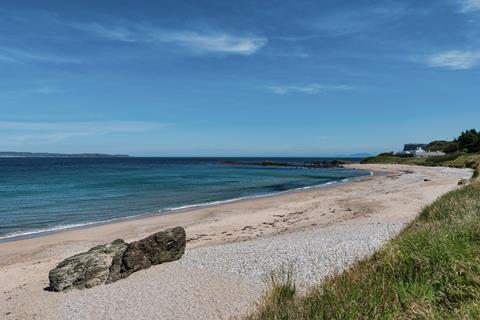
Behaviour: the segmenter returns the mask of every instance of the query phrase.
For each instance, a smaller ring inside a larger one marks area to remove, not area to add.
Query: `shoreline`
[[[192,210],[207,208],[226,204],[252,200],[257,199],[280,196],[285,194],[301,192],[314,189],[329,188],[334,188],[339,185],[361,181],[369,177],[379,176],[387,174],[387,172],[358,169],[370,173],[365,175],[339,180],[335,180],[320,184],[265,194],[260,194],[204,203],[185,205],[178,207],[161,209],[155,212],[149,212],[141,214],[123,217],[114,218],[106,220],[80,223],[69,225],[60,225],[46,229],[27,231],[16,234],[7,234],[4,236],[0,236],[0,244],[5,243],[47,236],[53,234],[102,226],[134,220],[141,219],[146,219],[154,217],[176,214],[180,214]]]
[[[421,209],[445,193],[458,187],[458,180],[471,178],[471,170],[439,167],[419,167],[399,165],[355,165],[351,167],[386,172],[385,175],[368,176],[360,181],[260,198],[243,200],[204,208],[189,209],[179,214],[161,215],[60,232],[33,238],[0,243],[0,309],[8,319],[109,319],[121,314],[123,318],[149,319],[164,315],[177,319],[225,319],[248,312],[260,298],[265,287],[262,278],[283,263],[295,262],[301,275],[309,284],[318,277],[327,276],[355,262],[357,258],[370,254],[417,216]],[[64,259],[99,245],[121,238],[129,243],[172,226],[183,226],[187,234],[187,247],[183,258],[175,262],[162,264],[134,274],[124,280],[90,289],[56,293],[46,291],[49,271]]]
[[[187,229],[188,247],[195,247],[241,241],[248,239],[296,231],[309,227],[347,221],[384,221],[382,217],[376,216],[372,218],[371,213],[376,206],[383,207],[384,199],[378,199],[385,196],[374,194],[370,195],[368,191],[373,184],[381,184],[385,180],[396,179],[410,176],[404,172],[409,172],[413,169],[418,171],[435,172],[443,170],[442,168],[417,167],[397,165],[370,165],[354,164],[347,167],[374,172],[374,176],[359,177],[359,181],[333,184],[328,186],[296,191],[288,191],[282,194],[246,199],[200,208],[187,209],[163,215],[155,214],[138,216],[128,219],[61,230],[19,239],[8,239],[0,242],[0,266],[8,262],[1,257],[11,257],[14,261],[34,252],[39,252],[51,246],[61,246],[68,253],[77,253],[92,246],[112,241],[119,238],[129,241],[134,241],[162,229],[180,225]],[[414,214],[434,199],[430,197],[428,201],[420,204],[404,202],[403,206],[412,207]],[[395,220],[403,223],[411,220],[414,215],[394,212]],[[442,182],[441,194],[457,185],[458,179],[454,182],[449,181],[448,189]],[[462,172],[464,177],[470,177],[470,170],[444,168],[453,172]],[[360,200],[353,196],[360,192],[366,192]],[[279,217],[285,210],[293,211],[283,217]],[[325,198],[325,203],[317,203],[316,198]],[[318,211],[323,211],[319,216],[314,214]],[[418,181],[423,184],[423,178]],[[398,205],[394,202],[391,206]],[[357,205],[359,210],[354,210]],[[297,219],[297,214],[302,217]],[[255,226],[254,230],[249,228]],[[304,217],[305,212],[309,213]]]

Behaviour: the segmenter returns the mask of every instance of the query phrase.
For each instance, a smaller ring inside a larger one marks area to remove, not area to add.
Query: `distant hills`
[[[95,158],[116,157],[116,158],[120,157],[122,158],[129,157],[129,155],[114,155],[110,154],[90,153],[72,154],[50,153],[46,153],[24,152],[20,152],[0,151],[0,157],[13,157],[36,158],[51,158],[55,157],[70,158]]]
[[[373,156],[373,154],[367,153],[358,153],[354,154],[351,154],[346,157],[357,158],[365,158]]]
[[[118,154],[87,153],[73,154],[54,153],[44,152],[24,152],[4,151],[0,151],[0,158],[6,158],[10,157],[25,158],[113,158],[125,158],[130,157],[130,155]],[[355,154],[342,155],[334,156],[328,156],[331,158],[366,158],[374,155],[367,153],[357,153]]]

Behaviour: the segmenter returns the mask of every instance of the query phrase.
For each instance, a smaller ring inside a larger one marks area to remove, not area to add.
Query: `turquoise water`
[[[186,158],[0,158],[0,239],[6,239],[101,222],[144,214],[164,214],[175,210],[249,197],[253,197],[321,185],[370,174],[364,171],[348,169],[319,169],[236,166],[225,165],[224,161],[255,162],[266,159]],[[298,162],[324,160],[320,158],[300,159],[268,159],[273,160]]]

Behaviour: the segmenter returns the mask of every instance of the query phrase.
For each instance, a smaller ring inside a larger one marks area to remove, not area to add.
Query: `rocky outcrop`
[[[50,289],[54,291],[65,291],[75,288],[81,289],[88,288],[105,283],[110,283],[127,277],[134,272],[159,264],[180,259],[184,253],[186,242],[186,237],[185,230],[181,227],[176,227],[171,229],[163,230],[148,237],[128,244],[121,239],[117,239],[111,243],[95,247],[86,252],[78,254],[66,259],[49,272]]]
[[[282,162],[278,162],[267,160],[266,161],[250,163],[245,162],[241,162],[229,161],[224,162],[225,165],[244,166],[250,166],[273,167],[285,167],[306,168],[312,169],[319,168],[343,168],[344,165],[354,163],[349,161],[344,160],[322,161],[308,162],[298,163]]]

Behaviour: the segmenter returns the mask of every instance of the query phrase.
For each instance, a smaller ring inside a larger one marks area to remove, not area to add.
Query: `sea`
[[[85,226],[145,215],[172,214],[185,209],[211,205],[298,190],[324,186],[347,181],[371,174],[367,171],[341,168],[318,168],[314,169],[294,167],[268,167],[244,165],[269,160],[279,162],[300,163],[318,161],[331,161],[333,158],[180,158],[130,157],[120,158],[107,157],[103,158],[0,158],[0,241],[5,241],[34,236],[65,229]],[[334,158],[342,160],[358,161],[360,159]]]

